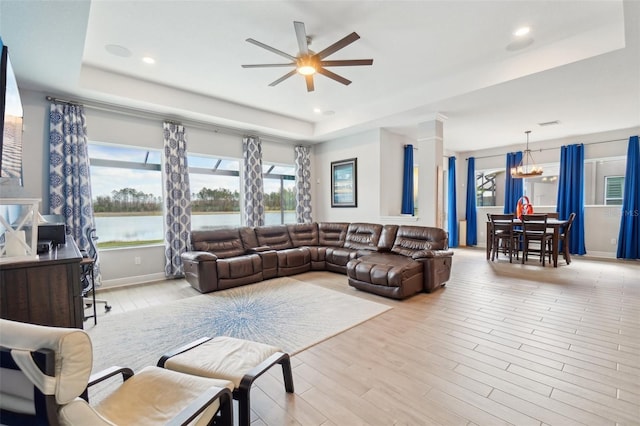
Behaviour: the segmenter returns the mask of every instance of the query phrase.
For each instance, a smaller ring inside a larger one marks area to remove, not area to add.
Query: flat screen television
[[[23,112],[21,100],[15,75],[11,66],[7,46],[5,46],[0,38],[1,59],[0,66],[0,113],[0,128],[1,132],[0,147],[0,183],[22,185],[22,146]]]

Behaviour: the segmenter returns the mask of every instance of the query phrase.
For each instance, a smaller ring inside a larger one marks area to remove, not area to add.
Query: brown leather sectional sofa
[[[346,274],[350,285],[361,290],[397,299],[403,299],[422,291],[430,292],[446,283],[449,279],[453,252],[448,249],[448,235],[443,229],[430,227],[360,223],[316,222],[305,224],[228,228],[212,230],[192,231],[191,238],[192,250],[182,255],[186,279],[194,288],[203,293],[254,283],[270,278],[293,275],[313,270],[325,270]]]

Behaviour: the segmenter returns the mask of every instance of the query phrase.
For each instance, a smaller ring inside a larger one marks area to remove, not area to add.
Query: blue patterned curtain
[[[573,211],[576,215],[570,232],[569,247],[569,253],[581,255],[586,254],[584,232],[584,146],[580,144],[561,146],[560,170],[558,184],[558,190],[557,209],[560,219],[566,220]]]
[[[519,178],[511,178],[511,169],[518,166],[522,160],[523,152],[517,152],[513,153],[507,153],[506,158],[506,168],[505,191],[504,214],[515,213],[518,200],[523,196],[523,179]]]
[[[50,106],[49,122],[50,126],[49,135],[49,195],[50,213],[64,216],[68,234],[72,236],[79,248],[88,252],[90,247],[87,237],[87,229],[95,227],[94,215],[92,203],[89,159],[87,148],[87,132],[83,105],[78,105],[57,103],[53,102]],[[96,262],[95,273],[96,284],[100,282],[99,266]]]
[[[624,184],[624,194],[617,251],[617,258],[632,259],[640,259],[640,157],[639,136],[633,136],[629,138],[626,169]]]
[[[409,144],[404,146],[404,167],[403,180],[402,199],[401,214],[414,214],[414,178],[413,145]]]
[[[311,192],[311,172],[310,151],[309,147],[301,146],[294,147],[295,159],[295,177],[296,199],[296,219],[297,223],[312,223]]]
[[[467,182],[466,205],[466,210],[465,217],[467,224],[466,242],[468,246],[477,246],[477,213],[476,188],[475,165],[475,157],[469,157],[468,160]]]
[[[181,254],[189,249],[189,236],[191,229],[191,212],[189,179],[187,158],[186,135],[184,125],[164,121],[163,128],[164,144],[163,167],[163,196],[165,204],[164,214],[165,228],[165,276],[170,278],[184,276]]]
[[[448,160],[448,223],[449,247],[458,247],[457,211],[456,204],[456,176],[455,178],[456,171],[455,162],[456,158],[452,155]]]
[[[262,164],[262,151],[260,138],[255,136],[248,136],[243,138],[244,174],[244,193],[246,226],[252,227],[259,226],[263,226],[265,222],[264,201],[264,194]]]

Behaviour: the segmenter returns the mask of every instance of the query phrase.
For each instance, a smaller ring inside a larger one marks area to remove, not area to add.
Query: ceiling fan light
[[[312,75],[316,73],[316,69],[311,65],[302,65],[297,68],[297,72],[303,75]]]

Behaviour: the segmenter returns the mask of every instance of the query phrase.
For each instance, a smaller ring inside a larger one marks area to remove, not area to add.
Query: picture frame
[[[357,158],[352,158],[344,160],[331,162],[331,207],[357,207]]]

